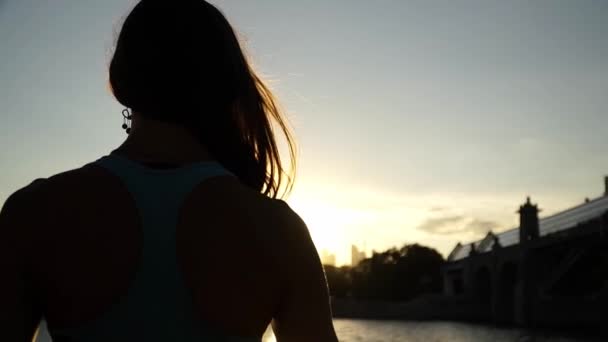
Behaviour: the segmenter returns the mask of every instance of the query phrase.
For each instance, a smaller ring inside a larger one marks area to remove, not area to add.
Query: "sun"
[[[300,201],[293,201],[289,204],[300,216],[306,224],[309,230],[314,243],[318,250],[326,249],[335,252],[344,238],[339,232],[342,231],[342,224],[338,210],[330,204],[318,202]]]
[[[319,253],[324,250],[336,255],[337,265],[346,264],[350,261],[350,246],[353,241],[358,240],[351,234],[354,226],[361,222],[362,214],[353,209],[328,201],[316,198],[313,199],[309,198],[298,197],[289,199],[289,203],[293,210],[296,211],[307,225],[313,241]]]

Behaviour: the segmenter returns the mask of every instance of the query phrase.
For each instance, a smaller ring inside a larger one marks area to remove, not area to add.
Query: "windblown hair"
[[[242,183],[270,197],[276,198],[281,193],[288,193],[293,185],[295,169],[295,144],[285,118],[271,90],[255,72],[244,54],[234,30],[224,16],[217,8],[203,0],[141,0],[125,20],[119,35],[109,70],[110,84],[114,95],[120,103],[147,118],[184,125],[207,147],[214,158],[239,178]],[[290,169],[286,169],[282,163],[275,135],[275,129],[279,129],[285,138],[290,156]]]

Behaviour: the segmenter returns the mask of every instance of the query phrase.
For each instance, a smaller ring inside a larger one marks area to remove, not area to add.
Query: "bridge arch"
[[[492,281],[492,275],[490,269],[486,266],[481,266],[475,273],[475,292],[476,296],[481,302],[486,303],[490,303],[492,296],[493,292]]]
[[[519,268],[517,263],[513,262],[505,262],[499,270],[496,298],[495,313],[496,320],[500,323],[513,323],[515,320],[517,298],[517,287],[520,280],[519,277]]]

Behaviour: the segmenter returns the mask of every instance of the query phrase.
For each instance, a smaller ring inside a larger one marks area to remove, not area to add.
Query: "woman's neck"
[[[208,151],[186,127],[176,124],[168,123],[156,120],[144,118],[141,114],[133,113],[132,118],[132,124],[130,134],[123,144],[116,149],[114,153],[120,154],[135,160],[146,162],[158,162],[176,164],[183,164],[214,159],[210,155]]]

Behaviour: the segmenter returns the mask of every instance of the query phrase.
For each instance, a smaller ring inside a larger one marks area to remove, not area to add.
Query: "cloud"
[[[431,218],[428,219],[418,226],[417,229],[429,233],[437,235],[450,235],[466,233],[470,233],[480,236],[486,234],[489,230],[494,230],[500,227],[499,223],[494,221],[477,219],[477,218],[468,217],[460,215],[450,215],[452,216],[447,216]]]
[[[488,220],[473,219],[472,221],[468,222],[466,226],[464,227],[464,231],[475,233],[481,235],[486,233],[491,230],[495,230],[501,226],[497,222]]]
[[[455,215],[453,216],[449,216],[437,218],[432,218],[428,219],[418,226],[418,229],[429,233],[447,235],[454,234],[462,232],[462,224],[465,219],[465,216],[459,216]]]

